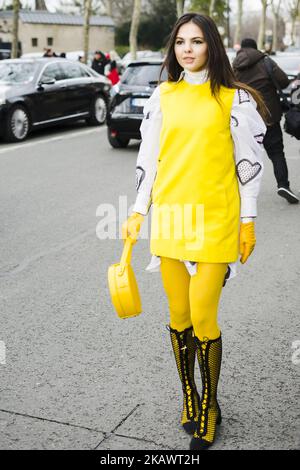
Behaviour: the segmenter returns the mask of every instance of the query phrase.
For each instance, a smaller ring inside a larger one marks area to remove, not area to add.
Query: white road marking
[[[23,150],[24,148],[31,147],[41,144],[62,140],[67,140],[68,138],[81,137],[82,135],[86,135],[94,133],[101,133],[106,130],[106,126],[102,126],[101,128],[98,127],[91,129],[80,131],[73,132],[53,137],[42,139],[36,141],[21,143],[14,145],[6,145],[5,148],[0,149],[0,154],[5,153],[16,150]]]

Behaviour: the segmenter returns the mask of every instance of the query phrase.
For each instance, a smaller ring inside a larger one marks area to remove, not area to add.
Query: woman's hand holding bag
[[[136,243],[139,231],[140,231],[141,225],[145,217],[141,214],[136,212],[133,212],[129,218],[123,223],[122,228],[122,238],[125,242],[128,237],[132,238],[133,243]]]
[[[136,242],[139,231],[144,218],[145,217],[138,213],[134,213],[122,224],[122,238],[124,241],[124,245],[120,263],[116,263],[110,266],[108,272],[108,282],[112,303],[119,317],[124,319],[139,315],[142,311],[142,305],[137,283],[135,277],[131,264],[132,247]]]
[[[240,261],[243,265],[245,263],[253,251],[256,243],[255,231],[255,227],[254,222],[248,222],[246,223],[241,223],[240,228],[240,252],[241,256]]]

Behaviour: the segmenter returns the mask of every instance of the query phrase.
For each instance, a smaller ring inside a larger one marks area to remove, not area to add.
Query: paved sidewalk
[[[133,263],[142,298],[143,314],[134,319],[119,320],[111,307],[107,283],[107,266],[118,261],[122,246],[119,240],[100,241],[95,234],[97,206],[102,202],[117,203],[118,195],[125,194],[134,202],[134,170],[138,146],[117,152],[111,149],[104,136],[97,133],[72,139],[72,144],[60,141],[1,154],[0,169],[4,183],[0,195],[1,237],[5,244],[0,250],[0,305],[2,318],[0,336],[6,347],[6,364],[0,364],[0,449],[99,449],[188,450],[190,437],[180,428],[181,393],[167,330],[168,309],[159,273],[149,274],[143,270],[149,261],[148,241],[142,239],[134,246]],[[300,339],[300,205],[292,206],[277,195],[270,161],[266,157],[257,228],[257,247],[246,265],[240,266],[238,276],[227,284],[223,291],[219,315],[224,348],[219,394],[223,418],[214,449],[300,449],[299,399],[300,367],[292,346]],[[291,187],[300,191],[300,142],[286,138]]]

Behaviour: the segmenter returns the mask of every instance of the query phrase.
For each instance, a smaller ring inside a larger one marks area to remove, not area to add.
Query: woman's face
[[[181,67],[189,71],[194,72],[204,69],[206,65],[208,57],[208,47],[201,29],[193,22],[184,23],[179,29],[175,41],[174,51],[175,51],[176,58]]]

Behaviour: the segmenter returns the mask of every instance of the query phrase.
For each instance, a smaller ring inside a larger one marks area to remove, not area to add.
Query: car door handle
[[[67,88],[67,85],[61,85],[60,88],[63,89]]]

